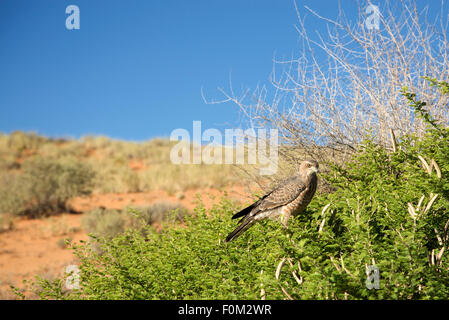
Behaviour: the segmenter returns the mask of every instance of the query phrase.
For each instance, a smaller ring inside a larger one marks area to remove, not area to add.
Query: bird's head
[[[303,177],[311,177],[315,175],[319,172],[319,165],[317,161],[310,159],[311,160],[307,160],[303,161],[300,165],[299,172]]]

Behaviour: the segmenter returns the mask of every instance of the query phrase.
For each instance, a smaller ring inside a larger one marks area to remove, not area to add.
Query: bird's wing
[[[255,202],[247,207],[246,207],[232,216],[232,219],[243,217],[243,219],[250,213],[252,212],[254,208],[258,208],[257,207],[267,196],[271,194],[272,191],[266,194]]]
[[[258,205],[251,211],[251,216],[253,216],[259,212],[268,210],[276,208],[287,204],[291,202],[298,197],[300,193],[306,189],[306,185],[299,177],[295,176],[283,181],[272,191],[261,199]]]

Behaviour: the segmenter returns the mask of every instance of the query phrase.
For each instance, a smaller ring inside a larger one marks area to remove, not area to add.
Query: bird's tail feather
[[[245,231],[254,224],[255,220],[251,219],[246,219],[248,220],[243,221],[237,228],[228,235],[225,241],[225,242],[229,242],[237,238],[238,237]]]
[[[253,203],[253,204],[249,206],[238,212],[232,216],[232,219],[234,219],[245,216],[249,213],[250,213],[253,208],[254,208],[257,203]]]

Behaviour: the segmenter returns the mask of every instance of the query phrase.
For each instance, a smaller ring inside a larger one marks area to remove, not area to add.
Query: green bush
[[[276,241],[264,236],[266,229],[272,229],[271,234],[275,234],[282,238],[278,226],[272,223],[265,226],[256,226],[253,231],[242,238],[244,243],[236,246],[224,244],[222,239],[233,226],[228,217],[236,208],[228,203],[216,208],[207,216],[203,207],[196,208],[195,217],[185,216],[185,226],[172,224],[158,232],[148,225],[146,235],[132,229],[110,240],[98,239],[103,253],[98,253],[89,246],[75,247],[80,260],[82,290],[64,293],[62,278],[53,282],[42,280],[41,285],[43,289],[41,295],[46,298],[91,299],[173,299],[238,298],[243,297],[258,298],[260,290],[259,285],[266,278],[265,289],[276,294],[274,297],[281,298],[276,289],[277,284],[264,274],[260,275],[261,270],[265,269],[268,274],[273,273],[275,267],[272,262],[274,257],[278,258],[281,251]],[[261,256],[273,257],[265,260]]]
[[[21,215],[36,216],[52,213],[56,213],[69,210],[67,202],[70,198],[82,195],[89,194],[92,186],[93,171],[87,165],[80,162],[73,158],[66,158],[57,160],[49,159],[45,159],[38,156],[24,160],[22,165],[23,173],[4,173],[1,178],[3,183],[0,187],[0,211]]]
[[[157,234],[150,226],[147,233],[131,230],[109,240],[97,239],[104,252],[101,256],[86,245],[75,246],[75,251],[81,261],[81,289],[72,291],[63,290],[63,278],[52,281],[40,280],[42,298],[71,299],[258,299],[263,296],[270,299],[449,299],[449,266],[447,250],[449,240],[449,129],[433,120],[426,111],[424,103],[416,100],[414,95],[404,90],[404,95],[417,115],[430,125],[424,137],[407,136],[395,143],[392,151],[372,143],[374,139],[368,138],[360,149],[344,167],[332,166],[332,170],[325,178],[336,188],[334,193],[317,195],[305,213],[290,221],[288,230],[274,222],[268,221],[255,225],[234,242],[226,244],[222,241],[236,225],[230,218],[237,209],[234,204],[224,201],[207,214],[203,206],[197,206],[194,216],[185,216],[185,226],[173,225]],[[371,266],[377,267],[380,273],[379,289],[367,287],[367,271]]]

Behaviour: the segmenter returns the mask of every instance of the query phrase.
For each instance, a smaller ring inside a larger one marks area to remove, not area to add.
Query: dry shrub
[[[127,223],[128,218],[125,213],[120,210],[108,209],[97,209],[84,214],[82,220],[82,224],[84,228],[88,233],[93,235],[99,237],[111,238],[123,232]]]
[[[139,216],[143,219],[146,224],[151,225],[155,223],[160,224],[164,222],[170,222],[183,221],[184,217],[187,213],[187,209],[179,203],[175,203],[163,201],[159,201],[149,207],[137,208],[137,211],[140,212]]]
[[[70,210],[66,202],[73,197],[89,194],[92,186],[91,182],[94,174],[90,167],[72,158],[67,158],[58,160],[46,159],[39,157],[34,157],[23,162],[23,173],[8,173],[1,175],[2,183],[0,187],[0,212],[4,212],[35,217],[52,213],[57,213]]]
[[[231,87],[227,90],[218,89],[224,94],[224,99],[211,103],[234,102],[240,109],[250,128],[275,128],[279,130],[280,143],[286,147],[279,153],[288,161],[297,161],[289,151],[294,148],[306,151],[309,157],[313,157],[322,162],[343,162],[353,153],[368,134],[374,136],[376,144],[389,147],[391,130],[398,136],[409,134],[424,135],[426,124],[414,115],[413,111],[402,98],[401,90],[404,85],[424,100],[431,102],[427,107],[431,115],[446,125],[449,121],[448,97],[440,96],[421,75],[446,81],[449,73],[448,8],[443,3],[438,17],[431,16],[428,11],[412,0],[386,1],[379,4],[380,18],[379,30],[367,28],[364,22],[372,15],[365,12],[370,2],[357,1],[358,15],[347,14],[342,10],[336,13],[336,17],[324,17],[306,6],[302,8],[297,7],[299,49],[293,59],[283,60],[275,59],[271,80],[272,88],[259,87],[252,91],[237,92]],[[317,35],[315,28],[311,28],[310,19],[314,19],[324,27],[325,32]],[[321,152],[323,146],[334,151],[334,155]]]
[[[184,217],[188,212],[187,209],[180,204],[161,201],[148,207],[128,208],[120,210],[99,208],[84,214],[82,221],[83,228],[92,236],[96,238],[100,238],[111,239],[129,229],[133,229],[138,230],[144,234],[148,231],[147,226],[155,224],[172,223],[183,221]],[[101,251],[95,240],[92,245],[97,251]]]

